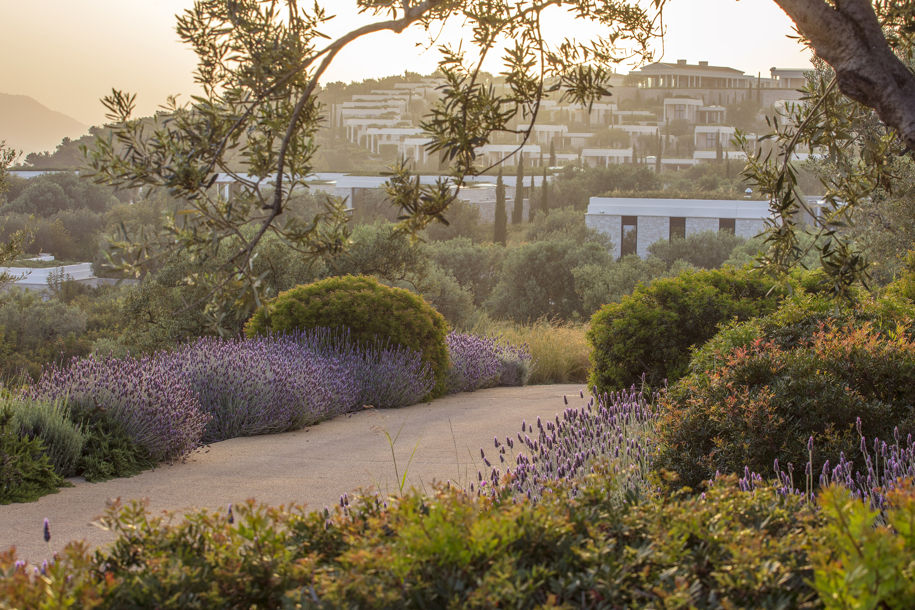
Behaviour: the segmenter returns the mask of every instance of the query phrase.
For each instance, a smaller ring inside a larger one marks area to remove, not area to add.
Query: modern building
[[[0,267],[0,273],[5,273],[13,277],[14,281],[9,284],[11,287],[24,289],[32,291],[49,291],[51,281],[62,281],[66,280],[93,287],[97,286],[101,283],[110,283],[111,280],[100,279],[94,275],[91,263],[83,263],[53,267],[34,268],[30,267]],[[43,261],[46,257],[39,257]],[[50,261],[54,257],[47,257]]]
[[[648,257],[648,247],[657,241],[682,237],[706,231],[729,231],[741,237],[750,238],[762,232],[770,215],[768,202],[752,200],[646,199],[591,197],[586,216],[587,226],[609,236],[613,245],[613,253],[616,258],[629,254],[637,254],[643,258]]]

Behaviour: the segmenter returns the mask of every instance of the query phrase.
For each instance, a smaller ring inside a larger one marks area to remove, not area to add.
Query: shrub
[[[174,371],[182,383],[192,391],[208,419],[202,439],[206,443],[237,437],[280,432],[297,429],[351,409],[357,400],[355,386],[346,379],[348,371],[337,362],[321,358],[292,339],[281,336],[268,338],[222,340],[218,338],[203,338],[160,356],[161,363],[166,369]]]
[[[580,319],[585,313],[581,296],[576,292],[574,268],[589,265],[610,265],[611,257],[605,245],[595,242],[582,242],[566,238],[524,244],[507,252],[502,268],[500,279],[485,306],[492,315],[522,323],[530,323],[542,317],[566,320]]]
[[[195,397],[182,383],[176,371],[159,365],[155,357],[112,359],[74,358],[67,366],[53,366],[46,369],[39,380],[27,390],[31,398],[47,400],[64,400],[77,418],[98,409],[113,420],[123,431],[155,461],[169,461],[179,459],[198,446],[206,421]]]
[[[13,412],[7,404],[0,407],[0,505],[12,502],[29,502],[54,491],[65,482],[55,471],[39,438],[30,438],[19,434],[13,422]]]
[[[88,481],[93,482],[105,481],[114,478],[133,476],[156,465],[147,451],[132,440],[117,421],[102,408],[82,409],[74,415],[85,432],[85,442],[77,467],[77,473]]]
[[[86,439],[82,429],[70,419],[69,410],[63,400],[49,401],[33,401],[25,399],[0,400],[0,406],[4,403],[11,409],[13,420],[13,427],[21,436],[33,439],[40,439],[51,463],[58,474],[64,477],[70,477],[78,473],[78,465]]]
[[[648,250],[651,255],[660,258],[669,268],[675,261],[682,260],[698,268],[709,269],[718,268],[730,257],[735,248],[743,244],[746,240],[727,231],[721,232],[707,231],[680,238],[659,241],[650,245]]]
[[[432,498],[414,494],[384,503],[375,497],[345,504],[333,514],[305,511],[304,507],[270,508],[247,503],[228,512],[194,512],[180,519],[155,515],[136,505],[110,511],[102,521],[117,534],[114,543],[90,559],[86,547],[71,546],[36,579],[9,554],[0,556],[0,598],[13,607],[39,607],[63,599],[96,601],[100,607],[418,607],[422,608],[567,607],[810,607],[818,603],[811,581],[810,551],[818,542],[817,519],[798,497],[783,497],[770,488],[743,493],[730,484],[717,485],[704,495],[649,498],[638,504],[618,504],[607,498],[608,489],[598,478],[591,478],[578,498],[549,493],[542,503],[481,501],[455,490],[439,489]]]
[[[912,559],[915,553],[915,490],[910,483],[905,487],[889,494],[889,505],[880,518],[879,513],[841,487],[829,488],[817,499],[826,519],[822,544],[813,555],[814,576],[812,584],[827,608],[906,608],[915,605],[915,581],[912,577]]]
[[[803,465],[808,459],[808,441],[816,448],[812,464],[813,472],[819,472],[827,459],[835,464],[843,453],[851,459],[860,443],[854,424],[859,417],[863,436],[890,438],[897,424],[901,435],[915,431],[915,342],[902,336],[889,337],[865,323],[858,328],[826,327],[791,348],[783,348],[773,341],[756,340],[752,345],[731,351],[722,367],[688,376],[673,386],[663,402],[664,410],[659,427],[664,449],[657,463],[678,473],[682,484],[696,486],[719,471],[725,473],[742,472],[745,467],[771,477],[776,458],[783,464]],[[803,476],[789,467],[789,475]]]
[[[285,333],[314,328],[348,329],[350,339],[360,345],[368,345],[380,341],[419,352],[432,369],[436,383],[434,393],[438,395],[444,392],[448,365],[448,356],[445,341],[447,326],[445,319],[418,296],[402,289],[386,287],[369,277],[345,276],[330,278],[284,292],[257,311],[247,324],[245,330],[249,337],[271,333]]]
[[[641,286],[619,302],[606,305],[593,316],[587,336],[592,346],[590,384],[599,392],[613,391],[640,382],[643,374],[650,385],[657,387],[667,381],[672,383],[686,373],[692,348],[705,342],[714,335],[719,324],[732,318],[747,319],[775,310],[779,295],[773,281],[750,271],[725,268],[719,270],[687,272],[676,277],[657,279],[647,286]]]

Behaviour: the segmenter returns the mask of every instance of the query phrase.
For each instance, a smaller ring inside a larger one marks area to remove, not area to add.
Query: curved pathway
[[[580,406],[579,391],[586,389],[583,384],[496,388],[449,396],[427,403],[394,410],[364,410],[294,432],[226,440],[198,450],[181,463],[159,467],[130,478],[94,483],[71,479],[75,486],[26,504],[0,505],[0,551],[15,545],[18,558],[40,563],[50,552],[42,537],[43,518],[50,519],[53,551],[61,549],[69,540],[84,539],[94,546],[111,541],[111,535],[91,524],[105,510],[108,499],[119,498],[123,501],[148,498],[150,509],[185,511],[195,508],[221,509],[252,497],[269,504],[304,503],[317,510],[337,502],[342,494],[371,489],[386,494],[399,491],[391,445],[384,432],[395,438],[394,453],[401,476],[407,464],[407,487],[428,488],[432,482],[449,480],[464,485],[477,478],[481,447],[490,452],[494,438],[517,434],[522,420],[552,417],[566,408],[562,397],[567,394],[570,406]]]

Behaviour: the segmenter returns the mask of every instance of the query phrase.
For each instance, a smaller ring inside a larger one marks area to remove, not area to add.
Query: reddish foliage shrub
[[[764,475],[772,476],[774,459],[800,467],[808,461],[807,439],[814,437],[813,469],[819,469],[827,459],[835,463],[841,453],[854,460],[860,439],[854,425],[860,416],[864,437],[892,438],[895,425],[903,436],[915,430],[915,341],[878,332],[868,322],[856,327],[823,327],[810,338],[798,341],[794,347],[785,347],[759,338],[748,347],[737,347],[726,356],[724,365],[710,371],[695,373],[679,381],[662,401],[663,410],[659,430],[664,447],[657,464],[678,473],[682,485],[698,486],[718,472],[737,473],[747,467]]]

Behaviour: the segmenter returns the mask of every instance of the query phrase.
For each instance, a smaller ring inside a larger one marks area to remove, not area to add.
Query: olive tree
[[[187,283],[208,286],[206,309],[216,328],[225,309],[252,310],[263,298],[262,280],[253,271],[259,243],[270,232],[310,259],[339,253],[348,244],[347,202],[327,197],[324,209],[308,220],[284,214],[289,198],[306,187],[316,149],[316,134],[322,122],[321,81],[340,50],[365,35],[386,30],[399,33],[411,28],[428,32],[432,41],[446,21],[460,21],[467,35],[459,46],[439,45],[440,97],[421,126],[433,141],[429,148],[448,164],[447,176],[434,185],[423,185],[403,164],[394,168],[386,189],[389,199],[400,212],[401,230],[414,233],[435,221],[446,222],[445,214],[467,177],[486,171],[475,151],[500,134],[521,134],[526,141],[543,99],[550,98],[587,105],[607,94],[613,64],[625,59],[650,57],[649,42],[660,33],[657,15],[664,1],[588,0],[357,0],[358,9],[373,21],[332,40],[322,32],[331,16],[319,0],[306,7],[293,0],[199,0],[177,18],[177,34],[199,57],[195,77],[203,92],[184,105],[171,98],[154,118],[134,117],[135,96],[115,90],[103,100],[112,129],[86,152],[96,179],[123,187],[163,189],[185,203],[167,216],[164,232],[143,241],[125,233],[116,245],[122,267],[140,275],[145,264],[177,248],[201,262],[223,255],[225,263],[188,276]],[[597,39],[548,41],[541,33],[542,20],[552,11],[564,11],[601,27],[605,35]],[[501,54],[504,88],[497,89],[482,70],[489,56]],[[229,195],[214,186],[219,173],[229,174],[240,188]],[[230,257],[220,251],[232,248]]]

